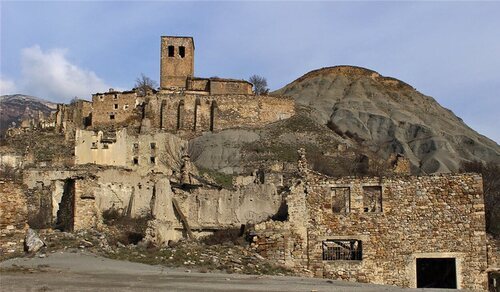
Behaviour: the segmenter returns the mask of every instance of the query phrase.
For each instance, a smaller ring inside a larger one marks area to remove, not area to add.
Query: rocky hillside
[[[24,118],[35,115],[37,111],[41,111],[46,114],[48,114],[56,109],[56,104],[36,97],[20,94],[6,95],[0,96],[0,137],[3,136],[4,132],[14,124],[19,125],[20,121]]]
[[[426,173],[456,171],[463,160],[472,160],[500,162],[500,146],[493,141],[469,128],[461,119],[435,101],[432,97],[422,94],[409,85],[397,79],[382,76],[374,71],[358,67],[346,66],[337,66],[312,71],[273,93],[291,96],[301,105],[311,108],[310,117],[319,124],[325,125],[344,138],[358,145],[367,146],[382,157],[386,157],[391,153],[402,153],[409,158],[414,166]]]

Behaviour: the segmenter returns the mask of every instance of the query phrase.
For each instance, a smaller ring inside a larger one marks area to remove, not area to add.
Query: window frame
[[[361,262],[363,259],[363,242],[361,239],[350,238],[346,239],[326,239],[321,242],[322,258],[323,262],[336,262],[340,261],[347,262]],[[348,249],[344,246],[349,243],[350,247]]]

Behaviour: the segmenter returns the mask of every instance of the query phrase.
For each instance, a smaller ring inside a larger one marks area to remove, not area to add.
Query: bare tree
[[[141,72],[141,76],[136,79],[135,87],[137,91],[139,96],[145,96],[149,90],[153,90],[158,86],[157,82],[146,76],[142,73]]]
[[[263,94],[267,94],[269,91],[268,87],[266,78],[258,75],[253,75],[249,78],[249,82],[253,84],[255,94],[259,95]]]

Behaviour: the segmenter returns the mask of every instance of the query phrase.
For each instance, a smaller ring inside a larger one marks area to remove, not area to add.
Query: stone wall
[[[149,172],[152,170],[165,173],[171,173],[171,168],[178,168],[180,156],[183,149],[187,149],[187,142],[174,135],[167,133],[152,132],[147,134],[129,135],[126,128],[115,132],[98,132],[82,130],[77,130],[76,135],[75,158],[75,164],[79,165],[86,164],[91,164],[126,167],[144,173]]]
[[[13,181],[9,180],[0,179],[0,236],[15,230],[25,230],[27,219],[27,204],[22,185]]]
[[[246,127],[250,128],[261,127],[267,124],[291,117],[295,114],[295,104],[293,100],[288,98],[272,96],[240,95],[223,95],[211,96],[192,94],[163,94],[154,99],[150,99],[148,105],[147,112],[147,116],[151,121],[151,126],[164,129],[168,131],[177,133],[182,132],[193,132],[216,131],[231,128]]]
[[[0,179],[0,256],[10,253],[18,252],[22,251],[23,245],[21,240],[25,233],[27,226],[27,219],[28,219],[26,198],[24,194],[22,184],[10,180]]]
[[[175,190],[174,197],[178,199],[179,205],[188,219],[192,229],[205,229],[209,230],[239,227],[243,224],[252,223],[258,223],[266,220],[276,214],[281,204],[281,196],[273,184],[250,184],[236,190],[200,188],[191,192],[187,192],[180,190]]]
[[[74,181],[74,213],[73,218],[63,217],[65,221],[72,221],[73,230],[97,228],[102,224],[102,215],[105,211],[113,209],[133,218],[152,215],[157,230],[163,230],[154,236],[161,242],[182,238],[184,227],[177,215],[173,210],[172,197],[177,200],[192,229],[204,234],[218,229],[233,228],[239,228],[242,224],[262,222],[276,214],[281,204],[282,198],[273,184],[249,184],[234,190],[200,187],[189,190],[184,190],[178,186],[172,191],[169,178],[165,174],[151,172],[142,174],[132,170],[113,168],[83,168],[69,171],[27,170],[24,183],[35,197],[42,193],[52,203],[47,207],[48,212],[47,216],[53,225],[61,219],[61,208],[69,208],[64,202],[68,182]]]
[[[450,257],[456,259],[458,288],[486,290],[486,273],[487,259],[484,208],[481,177],[473,174],[414,177],[407,176],[392,178],[348,178],[336,179],[310,173],[306,179],[306,185],[303,192],[290,193],[288,202],[289,214],[289,223],[293,225],[291,232],[300,234],[300,240],[307,240],[306,246],[302,242],[288,243],[279,247],[285,255],[286,264],[292,267],[311,270],[315,276],[346,280],[394,285],[405,287],[416,287],[416,259],[421,257],[434,258]],[[362,244],[362,260],[323,260],[323,242],[327,240],[360,240]],[[346,213],[335,213],[333,209],[336,197],[335,188],[349,188],[350,192],[349,206]],[[366,205],[367,187],[380,187],[382,203],[381,210]],[[300,231],[301,218],[307,218],[306,233]],[[259,226],[255,229],[264,229],[261,233],[266,234],[265,226]],[[290,246],[294,247],[293,254]],[[365,212],[372,210],[378,212]]]
[[[241,94],[245,94],[252,95],[252,84],[248,82],[243,80],[221,79],[210,79],[210,87],[209,85],[211,95],[218,95]]]
[[[122,92],[114,91],[103,93],[97,93],[92,95],[92,126],[94,127],[111,126],[122,125],[128,122],[129,120],[140,117],[139,114],[135,110],[138,105],[139,100],[135,91],[126,91]]]
[[[186,81],[188,77],[192,77],[194,73],[194,50],[195,50],[193,38],[191,37],[162,36],[161,39],[160,85],[161,88],[186,88]],[[184,55],[181,54],[181,46],[184,50]],[[171,51],[169,53],[169,47],[171,47]]]

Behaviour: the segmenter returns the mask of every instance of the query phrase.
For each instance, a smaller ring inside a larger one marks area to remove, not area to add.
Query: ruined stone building
[[[419,177],[409,176],[362,178],[333,178],[308,170],[302,178],[295,181],[287,195],[288,217],[284,222],[262,222],[255,227],[254,248],[264,256],[297,270],[308,270],[318,277],[411,287],[432,287],[433,283],[440,283],[440,287],[486,290],[487,249],[481,176],[472,174],[423,176]]]
[[[295,100],[283,96],[255,95],[248,81],[219,78],[199,78],[194,75],[194,40],[190,37],[165,37],[161,38],[160,89],[150,89],[145,95],[135,90],[97,93],[92,96],[92,102],[84,101],[59,106],[50,124],[55,132],[62,133],[74,144],[73,164],[69,167],[36,166],[23,169],[22,190],[11,183],[0,185],[10,196],[4,196],[2,216],[22,226],[12,213],[19,207],[3,207],[21,201],[20,194],[25,193],[28,207],[22,208],[22,218],[38,215],[39,223],[66,231],[103,228],[103,212],[114,209],[129,217],[151,216],[145,240],[158,244],[186,237],[198,238],[222,229],[254,225],[252,247],[262,255],[297,271],[327,278],[410,287],[424,287],[432,282],[436,273],[443,277],[446,287],[485,290],[487,283],[488,254],[486,241],[484,203],[481,177],[473,174],[422,176],[409,176],[409,161],[397,160],[395,177],[333,178],[309,170],[305,151],[301,151],[293,180],[284,180],[280,171],[234,176],[232,187],[223,188],[209,179],[190,161],[188,141],[194,137],[231,128],[257,128],[291,117],[295,114]],[[1,158],[11,161],[12,157]]]
[[[104,126],[118,126],[129,125],[135,121],[153,129],[159,129],[179,134],[186,133],[200,133],[204,131],[214,131],[236,127],[256,127],[291,117],[294,113],[295,102],[290,98],[278,96],[263,96],[252,94],[252,84],[244,80],[217,78],[202,78],[194,77],[194,40],[190,37],[173,37],[163,36],[161,40],[161,55],[160,88],[158,92],[154,91],[143,97],[139,97],[136,91],[97,93],[92,96],[92,127],[97,128]]]

